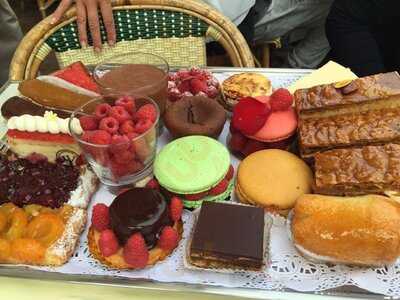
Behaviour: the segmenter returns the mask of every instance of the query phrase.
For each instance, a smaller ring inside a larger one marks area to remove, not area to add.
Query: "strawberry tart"
[[[292,106],[293,102],[293,98],[288,90],[281,88],[275,91],[271,96],[246,97],[241,99],[234,108],[230,129],[231,134],[228,138],[228,145],[231,151],[245,157],[254,152],[265,149],[282,149],[287,150],[291,145],[294,139],[297,128],[297,116],[295,111]]]
[[[148,188],[135,188],[124,192],[117,196],[109,207],[104,204],[97,204],[93,207],[92,220],[88,235],[89,249],[93,257],[109,267],[117,269],[141,269],[155,264],[170,255],[177,246],[182,237],[183,227],[181,218],[183,207],[182,201],[175,197],[168,203],[159,191]]]

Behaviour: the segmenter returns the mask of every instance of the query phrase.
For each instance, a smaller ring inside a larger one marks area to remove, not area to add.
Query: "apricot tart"
[[[58,266],[64,264],[71,256],[75,248],[86,222],[86,210],[65,205],[58,209],[53,209],[35,204],[27,205],[21,208],[10,202],[4,204],[0,205],[0,263],[14,264],[45,265]]]
[[[183,205],[180,199],[175,197],[168,203],[160,192],[154,189],[146,188],[135,188],[124,192],[116,197],[109,208],[104,204],[96,204],[93,209],[91,226],[88,235],[89,248],[93,257],[109,267],[117,269],[141,269],[155,264],[170,255],[177,246],[182,236],[183,228],[181,217]]]

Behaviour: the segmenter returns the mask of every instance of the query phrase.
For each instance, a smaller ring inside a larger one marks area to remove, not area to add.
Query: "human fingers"
[[[112,10],[111,2],[108,0],[100,0],[100,8],[102,15],[104,25],[106,30],[107,35],[107,39],[110,46],[114,45],[116,41],[116,33],[114,20]]]
[[[72,4],[72,0],[62,0],[53,14],[50,23],[53,24],[57,23],[61,18],[65,12],[69,9]]]
[[[85,1],[87,13],[87,17],[89,26],[89,30],[93,41],[93,45],[94,49],[96,52],[100,52],[102,47],[102,43],[101,38],[99,21],[98,10],[98,4],[96,0],[89,0]]]
[[[84,48],[86,47],[88,42],[87,39],[87,20],[86,9],[82,1],[78,0],[76,1],[77,19],[78,33],[81,46]]]

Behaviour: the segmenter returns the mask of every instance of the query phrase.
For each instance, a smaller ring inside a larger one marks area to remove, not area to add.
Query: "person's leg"
[[[16,16],[6,0],[0,0],[0,86],[4,84],[7,80],[9,76],[9,65],[15,50],[22,37],[22,33]]]

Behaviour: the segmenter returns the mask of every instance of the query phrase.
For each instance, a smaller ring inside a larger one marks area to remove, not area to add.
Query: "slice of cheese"
[[[340,81],[348,80],[352,80],[358,78],[349,68],[346,68],[335,62],[329,61],[325,65],[309,74],[303,77],[287,88],[292,94],[298,89],[309,88],[318,85],[327,84]]]

